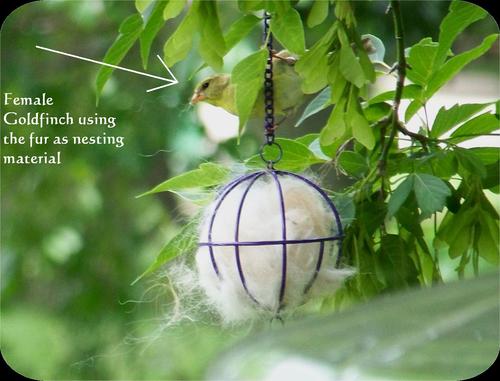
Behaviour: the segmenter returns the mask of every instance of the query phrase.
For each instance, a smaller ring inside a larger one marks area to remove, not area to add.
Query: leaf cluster
[[[404,46],[403,36],[396,27],[396,37],[404,52],[393,65],[384,64],[384,43],[374,35],[362,35],[358,32],[354,3],[347,1],[338,2],[314,1],[304,24],[311,28],[324,23],[332,12],[335,20],[317,41],[307,48],[305,42],[306,29],[293,1],[237,1],[241,15],[224,33],[218,14],[219,2],[194,0],[165,44],[165,61],[172,65],[186,58],[199,34],[198,50],[205,64],[220,71],[224,56],[258,24],[264,9],[272,14],[271,31],[282,46],[300,58],[295,66],[305,94],[318,94],[307,106],[295,125],[300,125],[312,115],[328,110],[329,116],[320,133],[308,134],[295,139],[277,139],[283,150],[283,157],[276,168],[294,171],[304,171],[315,165],[333,166],[342,174],[352,179],[352,183],[340,197],[349,201],[352,218],[348,218],[344,248],[346,264],[355,266],[359,270],[339,297],[367,298],[387,290],[403,288],[415,284],[429,284],[441,281],[440,257],[458,258],[457,272],[462,276],[469,265],[477,274],[480,260],[498,265],[498,214],[487,195],[498,194],[499,152],[497,147],[465,149],[461,144],[477,137],[494,134],[499,128],[499,103],[457,104],[450,108],[441,107],[433,123],[427,119],[426,106],[433,96],[447,83],[455,78],[463,68],[490,50],[497,39],[497,34],[488,35],[476,46],[466,51],[454,52],[454,41],[468,26],[486,17],[487,12],[470,2],[451,1],[448,13],[440,25],[438,42],[426,37],[411,47]],[[104,59],[111,63],[121,60],[136,39],[140,39],[143,62],[146,66],[151,42],[164,21],[180,15],[184,7],[183,1],[137,1],[138,15],[131,16],[120,26],[120,34]],[[169,191],[199,203],[206,202],[212,189],[228,180],[230,170],[212,163],[204,163],[199,168],[164,182],[145,194]],[[248,119],[263,85],[262,76],[267,56],[266,50],[261,48],[240,61],[233,69],[232,77],[236,87],[236,102],[242,128]],[[396,89],[375,95],[370,94],[369,87],[380,76],[394,75],[391,65],[398,76]],[[153,268],[174,257],[167,244]],[[252,156],[243,163],[250,170],[263,165],[258,156]],[[111,72],[104,67],[98,78],[98,90],[102,88]],[[410,100],[402,121],[397,112],[401,99]],[[405,124],[416,117],[421,127],[418,132],[409,131]],[[183,242],[184,229],[172,242]],[[400,148],[400,141],[410,141],[409,147]],[[404,22],[395,12],[395,23]],[[273,147],[269,147],[269,156],[274,156]]]

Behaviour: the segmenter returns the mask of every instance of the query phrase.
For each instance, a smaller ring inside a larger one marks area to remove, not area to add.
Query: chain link
[[[266,142],[269,146],[274,143],[275,135],[274,101],[273,67],[273,38],[269,24],[272,15],[268,12],[265,12],[264,17],[264,41],[268,50],[268,55],[264,77],[264,98],[265,116],[264,123]]]
[[[264,39],[268,52],[268,56],[264,76],[264,108],[265,114],[264,121],[265,141],[260,149],[260,156],[267,164],[267,168],[271,170],[274,169],[274,164],[278,162],[282,158],[283,152],[282,148],[275,140],[275,129],[276,127],[274,113],[274,94],[273,71],[273,37],[271,32],[269,23],[272,15],[268,12],[265,12],[264,17]],[[273,145],[277,149],[275,158],[265,158],[265,148]]]

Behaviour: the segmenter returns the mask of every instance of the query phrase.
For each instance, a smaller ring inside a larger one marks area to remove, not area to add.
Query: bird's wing
[[[275,107],[277,114],[285,114],[289,110],[297,109],[305,100],[305,96],[301,89],[301,79],[295,70],[294,65],[289,64],[289,61],[281,59],[276,59],[273,67],[274,71],[273,75],[275,87]]]

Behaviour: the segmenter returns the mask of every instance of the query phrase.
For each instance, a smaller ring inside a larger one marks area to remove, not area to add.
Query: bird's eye
[[[208,88],[209,86],[209,82],[206,82],[204,83],[200,86],[204,89]]]

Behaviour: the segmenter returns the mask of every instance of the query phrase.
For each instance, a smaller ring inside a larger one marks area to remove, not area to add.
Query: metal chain
[[[268,55],[264,77],[264,96],[265,118],[264,123],[266,142],[269,146],[274,143],[275,135],[274,101],[273,72],[273,37],[269,25],[271,15],[269,12],[265,12],[264,17],[264,42],[267,42],[266,46],[268,50]]]
[[[268,169],[274,169],[274,164],[280,161],[283,155],[282,147],[275,141],[275,130],[276,128],[274,112],[274,94],[273,71],[273,38],[269,24],[272,15],[268,12],[264,12],[264,39],[268,52],[268,56],[264,76],[264,107],[265,114],[264,121],[265,141],[260,149],[260,156],[267,164]],[[269,147],[274,146],[277,150],[275,158],[271,159],[265,157],[265,147]]]

